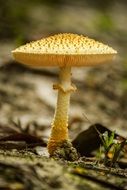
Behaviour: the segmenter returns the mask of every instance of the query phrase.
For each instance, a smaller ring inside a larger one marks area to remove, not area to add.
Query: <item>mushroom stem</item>
[[[71,84],[71,67],[62,67],[60,68],[59,81],[60,83],[56,85],[54,85],[54,89],[58,89],[58,95],[57,104],[53,121],[51,125],[52,126],[51,135],[48,144],[48,150],[50,155],[54,154],[53,153],[56,149],[63,141],[68,140],[68,115],[70,100],[70,95],[72,90],[76,90],[75,89]]]

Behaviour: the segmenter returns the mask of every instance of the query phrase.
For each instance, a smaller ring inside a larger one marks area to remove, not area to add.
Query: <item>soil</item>
[[[126,185],[127,172],[126,170],[109,168],[99,165],[93,161],[89,161],[85,160],[76,162],[66,162],[62,160],[56,160],[49,158],[46,156],[39,156],[32,153],[27,150],[18,152],[16,149],[12,151],[0,151],[0,180],[1,182],[0,187],[3,189],[62,189],[79,189],[84,190],[88,189],[92,190],[95,189],[99,190],[102,189],[106,190],[113,189],[126,189]]]

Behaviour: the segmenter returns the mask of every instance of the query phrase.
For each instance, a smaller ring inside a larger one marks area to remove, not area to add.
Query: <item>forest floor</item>
[[[86,159],[85,154],[91,144],[90,136],[93,135],[93,130],[78,139],[81,144],[82,156],[79,160],[74,162],[61,160],[54,160],[50,158],[47,152],[46,146],[50,131],[50,125],[53,116],[56,98],[56,93],[53,92],[52,85],[57,79],[57,69],[51,69],[53,68],[39,70],[24,68],[26,67],[12,63],[2,65],[0,69],[0,105],[0,126],[1,124],[0,133],[0,184],[2,189],[86,189],[127,189],[127,184],[126,180],[127,176],[127,153],[122,154],[118,165],[114,168],[104,166],[100,160],[96,157],[97,153],[93,155],[89,152],[92,156],[92,157]],[[93,124],[98,123],[107,127],[107,130],[116,131],[116,133],[126,139],[126,118],[127,108],[124,102],[126,98],[126,91],[119,87],[124,73],[124,72],[121,68],[121,71],[118,64],[111,64],[109,72],[109,65],[102,66],[101,68],[88,69],[74,69],[72,78],[78,89],[76,93],[72,94],[70,113],[69,131],[71,140],[77,142],[77,134],[86,130]],[[98,144],[99,137],[92,139],[93,142]],[[99,144],[93,151],[99,150]],[[77,74],[81,77],[76,78]]]
[[[126,34],[127,30],[125,24],[121,24],[121,21],[125,22],[124,18],[127,13],[124,6],[117,7],[117,5],[110,10],[109,15],[113,14],[112,16],[117,23],[114,23],[115,28],[109,28],[111,35],[107,34],[102,31],[104,25],[105,19],[94,10],[88,8],[85,13],[80,5],[74,12],[71,6],[65,7],[56,13],[62,15],[57,21],[57,28],[53,27],[57,32],[61,27],[60,23],[64,23],[63,28],[71,27],[70,31],[74,29],[70,24],[76,11],[77,19],[75,25],[79,25],[78,16],[86,19],[85,23],[78,31],[80,34],[86,28],[86,33],[95,34],[98,39],[102,39],[111,42],[121,54],[113,63],[94,68],[72,68],[72,81],[76,86],[78,90],[71,95],[71,101],[69,119],[69,130],[70,140],[77,146],[77,142],[82,147],[78,147],[81,156],[78,161],[67,161],[60,159],[49,158],[46,147],[51,128],[50,128],[55,108],[57,93],[53,91],[52,86],[58,80],[58,68],[43,68],[39,70],[27,68],[14,62],[11,57],[10,51],[16,47],[12,41],[6,43],[0,42],[0,50],[1,54],[0,61],[0,190],[37,190],[41,189],[48,190],[58,189],[63,190],[67,189],[71,190],[108,190],[112,189],[117,190],[127,189],[127,152],[125,147],[124,153],[121,153],[119,159],[114,167],[104,166],[103,161],[103,157],[98,157],[101,144],[99,135],[95,134],[93,125],[101,126],[104,134],[103,128],[105,125],[107,130],[116,132],[117,136],[123,139],[127,139],[127,107],[126,103],[127,95],[127,60],[126,53],[127,47]],[[89,18],[89,12],[93,21],[96,13],[98,20],[97,25],[101,28],[94,27],[95,30],[87,30],[92,28],[87,18]],[[38,34],[33,30],[28,39],[34,39]],[[35,7],[34,11],[38,12],[39,19],[41,12],[39,7]],[[38,33],[41,33],[39,26],[40,19],[38,22],[38,28],[34,27]],[[54,15],[55,11],[49,8],[49,12]],[[37,15],[31,14],[35,25],[35,20],[34,16]],[[47,7],[44,6],[43,9],[48,11]],[[92,140],[96,146],[91,145]],[[43,11],[45,17],[47,12]],[[119,10],[119,19],[118,14],[117,10]],[[50,28],[43,33],[45,34]],[[54,19],[54,16],[49,17]],[[69,18],[68,23],[66,18]],[[82,134],[82,136],[77,135]]]

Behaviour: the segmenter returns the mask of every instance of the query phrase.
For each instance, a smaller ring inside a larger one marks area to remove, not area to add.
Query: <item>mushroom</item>
[[[53,85],[53,89],[58,90],[57,106],[56,107],[54,118],[51,125],[52,127],[51,131],[51,135],[48,142],[48,153],[52,156],[59,146],[66,141],[70,142],[69,141],[68,132],[68,115],[70,100],[70,96],[71,92],[75,91],[76,87],[71,83],[71,67],[89,66],[93,66],[101,64],[105,62],[108,62],[112,60],[114,56],[117,52],[112,48],[99,42],[89,38],[82,35],[73,34],[69,33],[65,33],[63,34],[59,34],[28,43],[25,45],[21,46],[13,51],[12,52],[14,57],[17,61],[29,66],[39,67],[50,66],[54,67],[56,66],[60,68],[59,79],[59,83]]]

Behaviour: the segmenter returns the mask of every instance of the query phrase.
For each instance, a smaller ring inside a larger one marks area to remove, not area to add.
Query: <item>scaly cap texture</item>
[[[15,59],[20,62],[24,64],[33,66],[37,67],[48,66],[90,66],[100,64],[104,62],[112,60],[113,57],[117,52],[112,48],[99,42],[89,38],[81,35],[64,33],[65,34],[59,34],[28,43],[25,45],[21,46],[13,51],[12,52]]]

